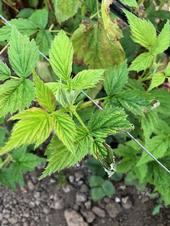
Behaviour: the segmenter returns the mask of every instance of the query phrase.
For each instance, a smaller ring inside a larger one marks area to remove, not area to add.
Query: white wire
[[[126,131],[125,133],[140,146],[144,152],[145,152],[155,161],[168,173],[170,174],[170,170],[157,159],[151,152],[136,139],[131,133]],[[88,94],[83,91],[81,92],[95,105],[98,109],[103,110],[103,108],[88,95]],[[7,25],[12,26],[9,22],[9,21],[5,19],[1,14],[0,17],[4,22]],[[39,50],[39,54],[44,57],[45,60],[49,61],[48,57],[45,55],[40,51]]]

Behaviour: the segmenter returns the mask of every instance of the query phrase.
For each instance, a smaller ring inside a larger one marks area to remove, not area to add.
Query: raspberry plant
[[[140,18],[126,9],[124,12],[129,24],[129,30],[111,14],[109,8],[113,1],[107,1],[103,0],[101,4],[96,1],[67,0],[67,1],[54,0],[53,5],[45,3],[46,8],[36,10],[22,9],[18,15],[19,19],[10,19],[0,30],[0,42],[6,45],[8,56],[8,63],[0,62],[0,115],[2,119],[2,124],[6,125],[6,120],[11,122],[12,126],[6,140],[7,130],[2,127],[2,135],[0,153],[1,158],[0,171],[0,182],[13,188],[18,184],[23,185],[23,173],[32,170],[39,164],[45,161],[46,165],[41,178],[74,165],[89,154],[101,162],[106,171],[111,176],[115,171],[126,174],[126,180],[140,184],[152,184],[166,204],[170,204],[170,197],[169,174],[165,171],[145,153],[141,152],[134,140],[129,141],[126,131],[132,130],[133,135],[148,148],[153,155],[169,169],[169,152],[170,144],[169,133],[170,129],[169,118],[169,95],[170,67],[165,53],[170,45],[170,25],[166,18],[161,18],[163,23],[157,23],[157,16],[151,15],[151,11],[155,11],[155,6],[151,2],[152,10],[148,10],[148,1],[143,1],[150,20]],[[43,57],[48,65],[45,72],[49,74],[44,80],[43,72],[38,66]],[[121,0],[122,3],[134,8],[138,13],[138,1]],[[40,149],[44,150],[43,158],[35,154]],[[117,147],[113,146],[112,140],[117,143]],[[99,189],[103,189],[103,179]],[[54,9],[54,13],[51,13],[49,9]],[[107,190],[104,195],[108,195]]]

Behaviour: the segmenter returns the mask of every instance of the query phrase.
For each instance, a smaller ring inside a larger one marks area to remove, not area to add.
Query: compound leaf
[[[19,120],[14,126],[12,130],[11,136],[6,144],[0,151],[1,155],[21,146],[26,145],[33,144],[37,147],[45,141],[49,136],[52,131],[53,127],[53,120],[51,116],[48,113],[41,109],[36,108],[32,108],[30,109],[17,114],[10,119],[17,120]]]
[[[110,69],[105,72],[105,76],[104,85],[105,90],[108,96],[111,96],[116,93],[122,90],[123,86],[124,87],[128,80],[128,72],[127,63],[122,63],[124,64],[117,65]]]
[[[41,29],[45,29],[46,26],[48,22],[48,13],[47,9],[43,8],[45,9],[39,9],[33,12],[31,16],[30,15],[29,20],[31,20],[37,27],[37,28]]]
[[[159,54],[165,52],[163,51],[167,50],[170,45],[170,39],[167,37],[170,37],[170,27],[169,20],[164,26],[162,30],[158,36],[156,45],[155,46],[153,49],[153,51],[155,54]]]
[[[1,61],[0,62],[0,80],[3,81],[7,79],[9,79],[10,75],[11,77],[11,72],[9,68],[6,64]]]
[[[52,112],[55,110],[56,106],[56,101],[55,97],[53,93],[49,87],[34,73],[34,77],[33,75],[36,91],[36,96],[37,100],[41,106],[47,110],[47,111]]]
[[[133,61],[129,68],[129,70],[133,71],[137,71],[137,72],[148,69],[151,65],[153,61],[154,57],[150,52],[147,52],[143,53],[136,57]]]
[[[133,14],[127,11],[125,11],[125,13],[127,17],[130,27],[133,41],[139,44],[149,50],[154,46],[157,40],[156,30],[151,22],[144,19],[141,19],[136,16]]]
[[[120,63],[124,61],[124,55],[125,57],[124,51],[121,45],[117,39],[115,40],[111,40],[107,35],[105,30],[102,25],[99,21],[99,23],[93,24],[81,24],[78,29],[74,32],[72,37],[74,49],[77,60],[81,62],[82,61],[91,68],[107,68]]]
[[[79,90],[92,88],[96,86],[96,85],[99,81],[103,80],[103,76],[104,70],[97,69],[99,70],[85,70],[78,73],[73,79],[71,84],[73,89]]]
[[[48,163],[47,167],[43,173],[42,178],[46,176],[56,172],[56,171],[60,171],[65,168],[71,167],[72,166],[83,159],[90,151],[90,149],[92,145],[92,141],[86,132],[82,129],[83,130],[78,131],[78,136],[77,134],[78,139],[76,144],[75,145],[75,151],[74,153],[70,152],[62,142],[56,137],[53,138],[46,151],[47,159],[48,159]]]
[[[55,122],[56,120],[55,126],[55,130],[56,134],[63,143],[67,148],[68,150],[73,151],[74,149],[74,144],[76,136],[76,126],[74,122],[71,117],[67,114],[60,112],[56,112],[54,116],[55,116]]]
[[[52,43],[51,48],[49,53],[50,63],[54,71],[59,78],[63,80],[68,80],[70,77],[72,71],[73,55],[73,48],[72,43],[65,33],[64,31],[60,31],[58,35],[57,35]]]
[[[54,4],[55,12],[56,17],[59,23],[61,23],[67,20],[72,17],[76,14],[78,10],[81,5],[81,1],[79,0],[54,0]]]
[[[127,117],[125,113],[122,109],[118,108],[110,108],[100,111],[94,112],[88,124],[88,128],[89,128],[91,134],[96,137],[104,138],[108,136],[109,135],[113,134],[122,130],[126,130],[131,128],[131,126],[127,119],[125,118]]]
[[[16,30],[16,28],[13,28],[12,30],[10,42],[10,46],[8,50],[9,60],[12,67],[12,68],[19,77],[23,77],[26,78],[31,74],[37,63],[39,56],[38,49],[34,40],[30,41],[29,38],[23,35]]]
[[[17,111],[18,110],[22,110],[29,106],[34,98],[35,96],[35,94],[33,84],[30,80],[12,79],[11,80],[7,80],[4,84],[0,85],[0,115],[3,116],[4,116],[9,113],[13,113]]]

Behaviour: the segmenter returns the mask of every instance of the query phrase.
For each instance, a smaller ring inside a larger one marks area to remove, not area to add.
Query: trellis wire
[[[170,174],[170,170],[157,159],[151,152],[136,139],[130,132],[126,131],[125,133],[136,143],[137,143],[139,147],[141,147],[142,150],[150,156],[153,160],[157,162],[158,165],[159,163],[159,166],[163,168],[166,172]],[[83,91],[81,91],[83,95],[84,94],[99,110],[103,110],[103,108],[94,100],[85,92]],[[0,16],[0,17],[4,23],[5,24],[11,26],[12,26],[8,20],[6,19],[1,15]],[[45,55],[40,51],[39,50],[39,54],[44,57],[45,60],[49,61],[48,57]]]

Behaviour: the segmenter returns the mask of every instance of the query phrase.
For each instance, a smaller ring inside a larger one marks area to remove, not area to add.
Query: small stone
[[[115,201],[116,203],[120,203],[121,201],[119,197],[115,197]]]
[[[126,209],[130,209],[132,206],[132,202],[128,196],[123,198],[122,199],[122,206]]]
[[[89,211],[82,211],[82,214],[85,218],[88,223],[92,223],[95,219],[95,214],[94,216],[93,212]]]
[[[84,204],[86,208],[86,209],[90,210],[88,209],[91,209],[91,201],[90,200],[86,202],[84,203],[86,204]]]
[[[84,181],[83,180],[79,180],[77,183],[78,187],[79,186],[83,185]]]
[[[72,175],[69,176],[69,181],[70,183],[74,183],[74,176]]]
[[[8,220],[10,224],[11,223],[13,225],[17,223],[17,219],[12,217],[13,218],[9,218]]]
[[[76,182],[80,181],[83,177],[84,179],[84,174],[81,172],[79,171],[75,173]]]
[[[85,222],[80,214],[73,210],[65,210],[64,213],[65,218],[68,226],[87,226],[89,225]]]
[[[89,190],[87,185],[83,184],[80,189],[80,192],[85,193],[89,192],[87,191]]]
[[[67,185],[62,188],[65,193],[69,193],[72,189],[73,188],[69,185]]]
[[[56,201],[55,202],[53,206],[54,209],[58,210],[62,210],[64,207],[64,203],[62,199],[60,199]]]
[[[110,203],[106,205],[106,210],[110,217],[113,218],[117,217],[120,212],[121,212],[121,208],[119,204],[115,203]]]
[[[85,194],[81,193],[77,193],[76,196],[76,200],[78,203],[83,202],[85,202],[87,200],[87,196]]]
[[[104,197],[104,201],[105,203],[109,203],[110,201],[110,199],[106,197],[105,199]]]
[[[49,214],[50,210],[46,207],[45,208],[44,206],[43,211],[45,214]]]
[[[92,211],[99,217],[104,218],[105,216],[105,211],[100,208],[96,206],[92,208]]]
[[[34,192],[34,197],[35,199],[39,199],[40,197],[40,192]]]
[[[27,185],[29,190],[32,191],[33,191],[35,187],[34,186],[34,185],[31,180],[28,180]]]

